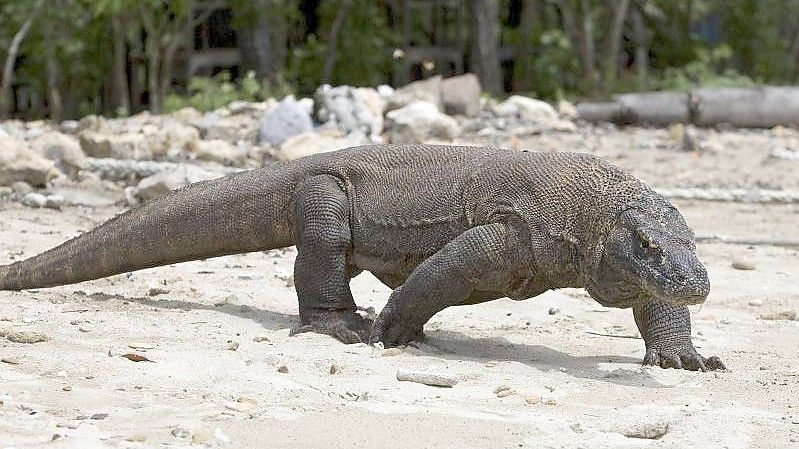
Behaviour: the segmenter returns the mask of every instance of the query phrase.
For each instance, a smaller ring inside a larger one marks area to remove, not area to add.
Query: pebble
[[[142,443],[146,441],[146,436],[143,434],[135,434],[131,436],[130,436],[125,439],[126,441],[131,442]]]
[[[20,363],[21,362],[14,358],[2,358],[1,357],[0,362],[9,364],[14,365],[19,365]]]
[[[669,426],[667,422],[656,422],[654,423],[643,423],[635,425],[627,429],[622,432],[626,437],[630,438],[653,439],[658,439],[667,433],[669,429]]]
[[[239,342],[235,341],[231,341],[227,349],[231,351],[236,351],[239,347]]]
[[[70,385],[66,385],[62,387],[62,390],[67,392],[72,391],[72,387]]]
[[[553,308],[555,307],[551,308],[548,310],[549,315],[554,315],[560,312],[560,309],[558,308]]]
[[[495,394],[499,398],[507,397],[516,393],[513,389],[508,388],[500,391]]]
[[[92,328],[84,326],[81,326],[77,329],[81,332],[86,333],[92,332],[93,330]]]
[[[731,264],[732,268],[739,270],[744,270],[748,271],[755,270],[756,268],[755,264],[751,262],[746,260],[742,260],[738,259],[739,260],[734,260]]]
[[[190,436],[190,432],[187,430],[181,427],[177,427],[171,430],[171,435],[176,438],[183,439],[187,438]]]
[[[44,207],[52,209],[59,209],[66,203],[63,197],[59,195],[48,195],[45,200]]]
[[[48,337],[44,334],[36,332],[22,331],[13,331],[15,332],[10,332],[5,336],[9,341],[17,343],[23,343],[30,344],[47,341]]]
[[[388,348],[383,350],[381,354],[381,355],[386,357],[399,355],[403,352],[402,349],[395,347],[391,348]]]
[[[232,294],[230,294],[221,299],[214,302],[214,306],[217,307],[225,306],[225,305],[237,302],[238,300],[237,296]]]
[[[130,342],[129,344],[128,342],[128,347],[132,349],[138,349],[143,350],[154,349],[155,345],[147,343],[139,342]]]
[[[160,295],[167,294],[171,291],[170,290],[160,286],[151,286],[148,290],[148,296],[156,296]]]
[[[537,395],[533,394],[529,394],[524,396],[524,399],[527,404],[532,405],[539,403],[541,401],[541,397]]]
[[[763,301],[760,299],[753,299],[755,300],[751,300],[747,303],[751,306],[761,306],[763,305]]]
[[[91,415],[90,419],[95,420],[102,420],[106,419],[109,415],[106,413],[99,413]]]
[[[210,440],[212,435],[209,430],[205,429],[201,429],[194,432],[191,439],[193,445],[206,445]]]
[[[38,208],[45,207],[48,198],[44,195],[36,192],[30,192],[25,195],[22,200],[22,204],[29,207],[33,207]]]
[[[330,375],[334,375],[341,372],[341,368],[339,366],[335,364],[331,364],[329,369],[329,373]]]
[[[760,319],[765,320],[782,320],[793,321],[797,319],[797,315],[796,311],[790,310],[786,310],[788,311],[783,311],[771,313],[763,314],[760,315]]]
[[[258,342],[269,342],[270,340],[268,336],[264,335],[258,335],[253,338],[253,341]]]
[[[17,181],[11,184],[11,188],[15,194],[23,196],[33,191],[33,187],[25,181]]]
[[[289,371],[287,366],[285,365],[280,365],[282,366],[278,367],[277,372],[282,373],[288,373]]]

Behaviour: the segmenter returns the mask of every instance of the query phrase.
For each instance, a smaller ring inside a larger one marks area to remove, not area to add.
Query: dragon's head
[[[689,305],[702,303],[709,294],[710,286],[707,272],[695,253],[694,235],[679,212],[669,204],[652,210],[645,208],[630,208],[621,212],[606,235],[592,283],[595,295],[610,302],[631,304],[652,297],[677,305]]]

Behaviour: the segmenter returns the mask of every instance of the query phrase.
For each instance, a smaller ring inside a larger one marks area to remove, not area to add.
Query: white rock
[[[198,159],[219,162],[225,164],[233,164],[243,162],[246,158],[246,153],[228,142],[220,139],[214,139],[210,140],[198,140],[193,143],[191,147],[191,151]]]
[[[277,153],[277,157],[282,160],[292,160],[311,155],[320,153],[329,152],[362,144],[366,140],[364,136],[352,135],[345,137],[336,131],[332,132],[328,131],[323,131],[322,133],[311,131],[291,137],[284,142]]]
[[[458,136],[460,132],[459,124],[453,118],[439,112],[435,104],[423,101],[416,101],[404,107],[391,111],[386,116],[387,120],[389,137],[392,143],[419,143],[431,139],[438,139],[451,140]]]
[[[433,77],[408,84],[398,89],[389,97],[386,110],[390,111],[395,109],[399,109],[409,105],[414,102],[419,101],[424,101],[433,104],[441,112],[444,108],[441,89],[442,77],[437,75]]]
[[[58,176],[60,173],[55,167],[53,162],[44,158],[35,152],[22,146],[19,141],[11,137],[0,138],[0,185],[11,185],[15,182],[22,181],[34,186],[44,186],[48,180]]]
[[[30,141],[30,147],[37,153],[55,162],[56,166],[63,172],[74,179],[77,174],[85,165],[86,161],[86,157],[77,139],[69,135],[58,132],[47,132]]]
[[[45,195],[35,192],[30,192],[23,197],[22,202],[25,206],[32,207],[40,208],[45,206],[47,199]]]
[[[279,145],[289,138],[296,135],[313,130],[313,125],[309,111],[306,105],[304,105],[289,96],[280,103],[278,107],[266,114],[260,122],[259,141],[263,143],[268,143],[271,145]]]
[[[574,120],[578,118],[578,112],[576,106],[572,103],[566,100],[558,100],[558,113],[561,119],[568,120]]]
[[[139,183],[132,195],[139,201],[146,201],[163,195],[173,190],[187,185],[196,182],[218,178],[221,174],[212,172],[193,166],[184,164],[179,166],[177,170],[168,172],[162,172],[143,179]]]
[[[84,131],[79,136],[81,147],[88,156],[95,157],[104,158],[108,157],[118,159],[152,159],[153,153],[144,134],[132,132],[124,132],[116,134],[106,134],[93,131]]]
[[[44,207],[54,209],[60,209],[65,203],[64,199],[61,195],[55,194],[47,195],[45,202]]]
[[[356,132],[368,135],[373,142],[379,142],[383,126],[383,118],[384,102],[377,90],[370,88],[359,88],[348,86],[332,87],[328,85],[323,85],[315,92],[316,116],[320,122],[328,122],[335,126],[345,134]]]
[[[556,123],[559,118],[557,113],[551,105],[543,101],[518,95],[514,95],[503,102],[495,106],[494,113],[501,117],[514,118],[526,124],[549,125]]]
[[[447,114],[454,114],[463,115],[471,117],[478,114],[480,107],[480,102],[481,86],[477,76],[471,73],[468,73],[463,75],[447,78],[441,82],[441,94],[444,107]]]

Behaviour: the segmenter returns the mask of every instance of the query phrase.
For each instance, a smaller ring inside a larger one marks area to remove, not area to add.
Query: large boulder
[[[161,172],[143,179],[139,183],[132,191],[132,197],[139,201],[147,201],[165,195],[171,191],[185,186],[192,183],[213,179],[220,177],[222,174],[205,170],[195,166],[185,164],[181,164],[176,170]]]
[[[383,128],[383,116],[384,102],[377,90],[370,88],[359,88],[348,86],[341,86],[335,87],[325,84],[317,89],[315,93],[316,117],[320,122],[333,124],[345,134],[358,133],[369,136],[373,142],[381,142],[380,136]]]
[[[80,134],[79,139],[81,147],[88,156],[101,158],[130,159],[151,159],[153,155],[150,145],[144,134],[133,132],[125,132],[114,134],[107,134],[94,131],[85,131]]]
[[[77,139],[69,135],[59,132],[47,132],[29,142],[32,149],[40,155],[52,160],[59,169],[70,177],[75,178],[80,170],[83,169],[86,163],[86,157]]]
[[[404,107],[390,112],[386,115],[389,138],[392,143],[419,143],[431,139],[453,140],[461,131],[456,120],[440,112],[435,104],[423,101],[415,101]]]
[[[423,101],[431,103],[440,111],[444,111],[444,106],[442,96],[442,76],[435,76],[427,79],[414,82],[406,85],[394,91],[388,99],[386,110],[390,111],[396,109],[402,108],[416,101]]]
[[[477,115],[480,109],[480,103],[481,85],[476,75],[469,73],[463,75],[447,78],[441,81],[441,95],[446,114],[451,114],[464,115],[470,117]]]
[[[217,162],[230,165],[242,163],[247,157],[246,151],[239,148],[226,141],[218,139],[210,140],[198,140],[193,143],[190,149],[192,154],[198,159]]]
[[[34,186],[45,186],[48,180],[60,175],[53,162],[36,153],[35,151],[24,147],[19,141],[11,137],[0,138],[0,185],[7,186],[19,181],[23,181]]]
[[[334,129],[320,132],[311,131],[289,138],[281,145],[279,150],[276,155],[280,160],[292,160],[315,154],[329,152],[366,143],[367,139],[363,134],[354,133],[344,137],[338,130]]]
[[[526,124],[545,125],[551,125],[557,123],[559,118],[558,114],[550,104],[543,101],[518,95],[513,95],[503,102],[494,107],[494,112],[498,116],[517,120]]]
[[[286,97],[276,108],[264,115],[260,123],[259,138],[259,142],[277,146],[281,144],[290,137],[312,130],[313,126],[310,112],[305,104],[290,97]]]
[[[218,111],[208,113],[190,123],[199,130],[203,139],[214,139],[223,140],[231,144],[235,144],[241,141],[252,142],[256,140],[259,130],[259,120],[251,115],[245,114],[223,115]]]

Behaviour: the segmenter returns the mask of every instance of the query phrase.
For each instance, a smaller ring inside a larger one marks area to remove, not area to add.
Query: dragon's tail
[[[45,252],[22,261],[0,267],[0,290],[17,290],[64,285],[157,266],[218,256],[284,247],[293,244],[293,229],[290,202],[294,182],[291,171],[284,166],[243,172],[210,181],[193,184],[121,214],[94,229]]]

